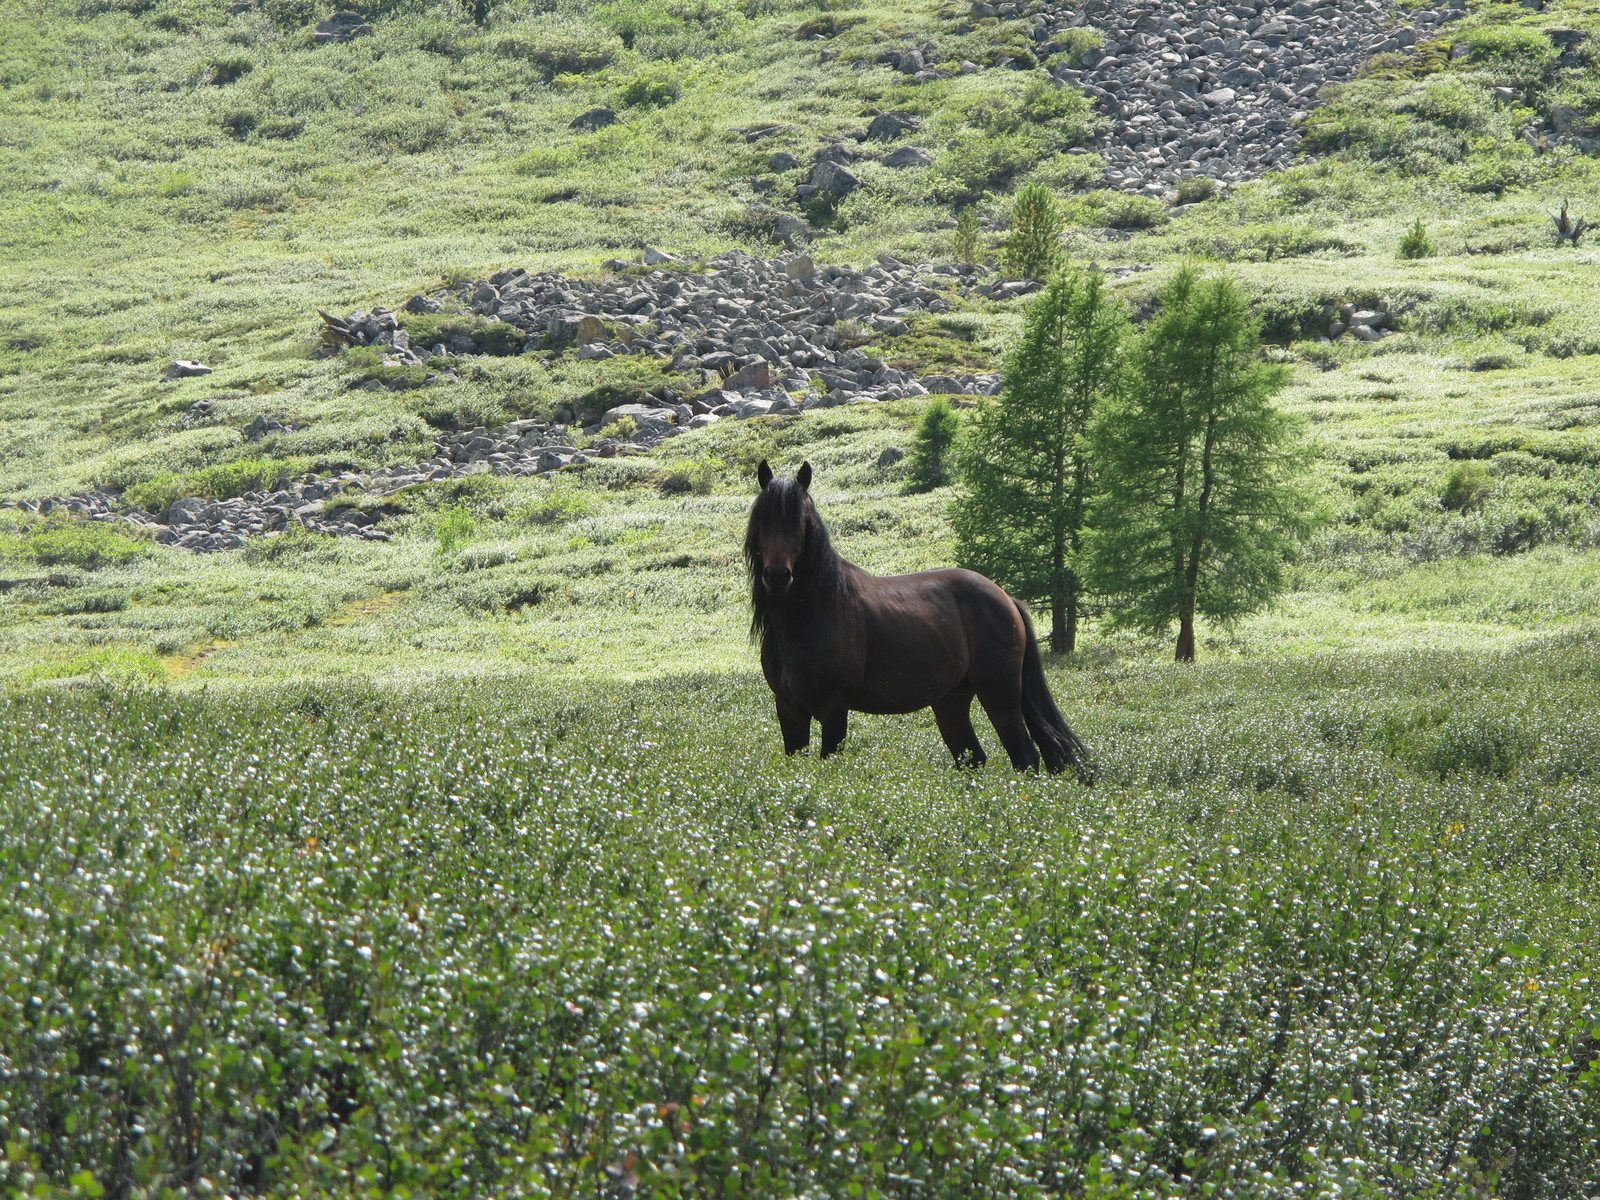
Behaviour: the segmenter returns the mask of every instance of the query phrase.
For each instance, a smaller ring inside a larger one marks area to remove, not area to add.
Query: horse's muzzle
[[[763,580],[766,590],[771,594],[777,596],[784,596],[793,584],[793,576],[792,571],[788,566],[774,565],[765,567],[763,571]]]

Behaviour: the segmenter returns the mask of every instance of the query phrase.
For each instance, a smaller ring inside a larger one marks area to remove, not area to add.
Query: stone
[[[897,446],[891,446],[884,449],[880,454],[877,460],[877,467],[882,468],[889,467],[902,461],[906,456],[905,450]]]
[[[1214,107],[1232,104],[1236,100],[1237,92],[1232,88],[1224,87],[1204,94],[1202,98],[1205,102]]]
[[[347,42],[357,37],[373,34],[373,26],[363,17],[355,12],[343,11],[335,14],[320,22],[315,28],[313,35],[314,44],[318,45]]]
[[[860,187],[860,179],[846,167],[831,161],[818,162],[811,173],[809,181],[813,187],[836,198],[845,198]]]
[[[803,282],[811,281],[815,274],[815,268],[813,260],[808,255],[797,255],[789,260],[783,268],[790,279]]]
[[[1368,325],[1356,324],[1351,326],[1350,332],[1352,336],[1364,342],[1374,342],[1380,340],[1384,336],[1381,332]]]
[[[637,403],[628,403],[606,410],[600,421],[602,428],[626,417],[633,419],[643,434],[656,434],[675,425],[676,414],[674,409]]]
[[[833,144],[822,149],[815,155],[814,163],[832,163],[846,166],[854,162],[855,154],[853,150],[842,144]]]
[[[922,149],[910,146],[902,146],[888,153],[881,161],[887,167],[898,169],[930,165],[933,157]]]
[[[759,360],[736,371],[723,380],[722,385],[724,390],[732,392],[757,391],[765,389],[771,385],[771,372],[769,364],[764,360]]]
[[[648,266],[680,263],[682,260],[676,256],[669,254],[647,245],[643,252],[643,262]]]
[[[1377,328],[1388,323],[1388,313],[1372,310],[1360,310],[1352,313],[1350,320],[1351,325],[1365,325]]]
[[[927,394],[939,394],[948,395],[963,394],[968,390],[956,379],[948,375],[930,375],[923,377],[918,381]]]
[[[597,107],[587,111],[576,118],[568,126],[573,129],[585,132],[590,132],[616,124],[617,120],[616,114],[612,109],[604,107]]]
[[[909,131],[915,131],[921,128],[920,120],[906,113],[887,112],[877,115],[868,126],[866,133],[867,140],[894,140]]]
[[[185,497],[171,503],[165,511],[158,519],[169,525],[186,525],[199,524],[216,517],[217,507],[214,501],[200,497]]]
[[[204,376],[212,373],[214,369],[195,360],[176,360],[170,364],[166,370],[164,377],[168,381],[186,378]]]
[[[769,155],[766,161],[768,169],[775,172],[784,172],[795,169],[800,165],[799,159],[790,152],[780,151]]]
[[[585,315],[579,319],[573,332],[573,339],[580,345],[607,340],[610,335],[610,331],[603,320],[595,315]]]

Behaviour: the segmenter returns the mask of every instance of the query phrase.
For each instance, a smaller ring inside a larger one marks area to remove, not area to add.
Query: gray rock
[[[184,378],[204,376],[213,372],[213,368],[194,360],[176,360],[167,367],[164,378],[170,381]]]
[[[932,161],[932,156],[927,152],[916,147],[904,146],[896,149],[885,155],[882,161],[885,166],[898,169],[929,165]]]
[[[866,139],[871,140],[894,140],[907,132],[919,130],[922,122],[917,118],[909,114],[894,112],[879,113],[872,121],[866,131]]]
[[[824,161],[817,164],[811,174],[809,181],[813,187],[836,198],[846,197],[859,188],[860,180],[855,174],[840,164],[829,161]]]
[[[775,172],[784,172],[795,169],[800,165],[799,159],[791,153],[780,151],[769,155],[766,161],[768,169]]]
[[[583,113],[572,121],[569,127],[576,130],[587,132],[593,131],[610,126],[617,123],[617,118],[614,111],[605,107],[597,107]]]
[[[633,418],[642,434],[659,434],[675,425],[676,412],[670,408],[634,403],[629,403],[613,407],[606,411],[601,418],[602,427],[610,425],[625,417]]]
[[[669,254],[647,245],[643,252],[643,260],[646,265],[651,266],[666,264],[674,264],[683,261],[676,256]]]
[[[373,27],[359,14],[347,11],[337,13],[325,19],[316,26],[313,35],[314,44],[318,45],[347,42],[357,37],[373,34]]]
[[[771,372],[769,364],[764,360],[757,361],[741,368],[723,380],[722,386],[724,390],[733,392],[759,391],[771,386]]]

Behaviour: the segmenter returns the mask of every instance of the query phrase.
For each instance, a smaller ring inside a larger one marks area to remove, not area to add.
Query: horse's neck
[[[813,630],[816,622],[836,615],[856,595],[856,581],[865,574],[840,556],[835,563],[828,587],[808,588],[802,596],[773,602],[768,611],[768,627],[781,644]]]

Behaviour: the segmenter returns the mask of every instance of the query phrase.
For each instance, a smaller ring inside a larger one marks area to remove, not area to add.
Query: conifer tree
[[[1112,623],[1162,633],[1177,623],[1176,660],[1194,660],[1196,615],[1226,622],[1257,610],[1283,587],[1285,560],[1310,527],[1309,504],[1300,479],[1307,455],[1295,423],[1270,402],[1286,380],[1286,371],[1259,359],[1259,330],[1241,288],[1223,276],[1202,277],[1193,267],[1181,269],[1159,294],[1159,307],[1137,344],[1128,388],[1097,419],[1092,442],[1102,482],[1091,513],[1093,531],[1086,560],[1089,585],[1109,600]]]
[[[1021,340],[1006,359],[1001,394],[978,408],[969,420],[958,459],[965,489],[952,508],[960,563],[992,576],[1016,596],[1050,606],[1052,649],[1066,653],[1074,651],[1083,592],[1077,564],[1093,474],[1087,435],[1095,410],[1117,391],[1127,318],[1121,303],[1108,293],[1098,272],[1069,272],[1057,276],[1029,308]]]
[[[1059,268],[1061,260],[1060,239],[1063,223],[1058,203],[1047,187],[1035,184],[1023,188],[1018,192],[1013,205],[1011,227],[1007,238],[1004,255],[1004,266],[1007,273],[1015,278],[1045,281]]]

